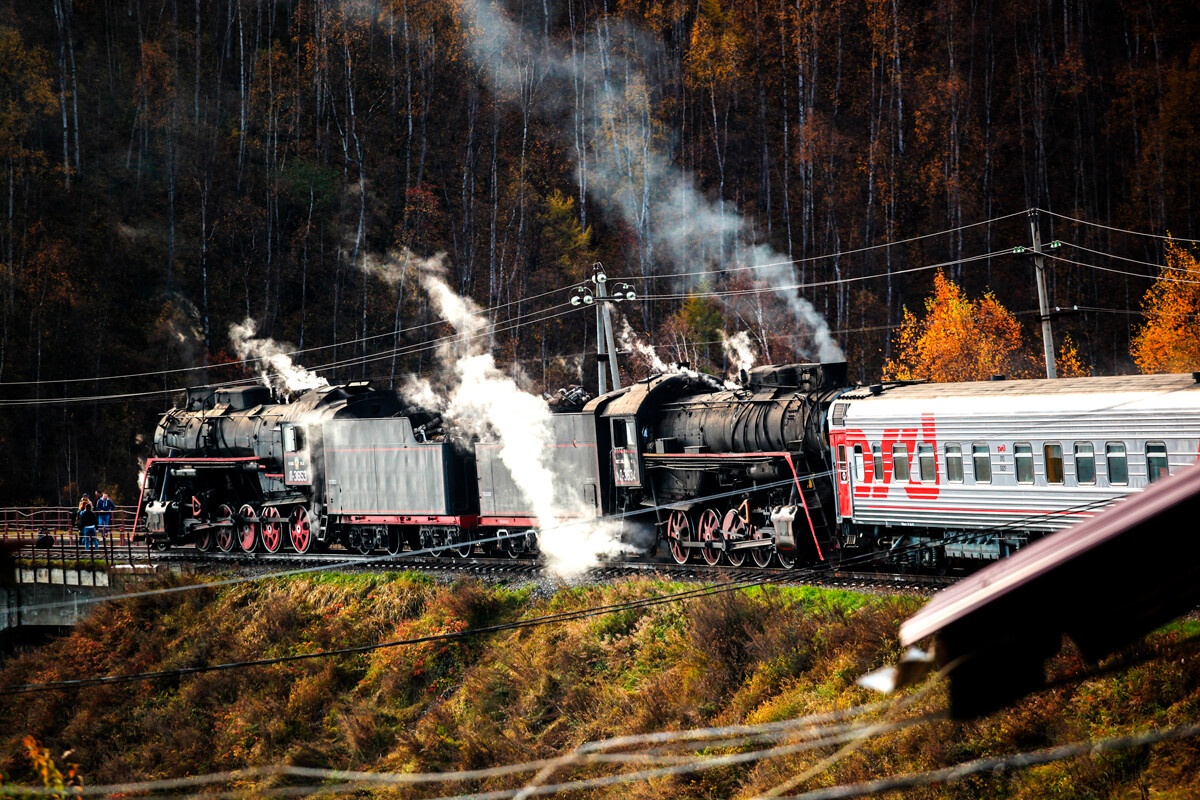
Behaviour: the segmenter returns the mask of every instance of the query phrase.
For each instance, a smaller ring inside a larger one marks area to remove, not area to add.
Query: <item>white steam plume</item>
[[[426,381],[423,386],[413,382],[405,389],[411,398],[426,405],[443,409],[443,416],[462,430],[479,435],[494,435],[500,443],[499,455],[533,509],[539,525],[539,548],[546,558],[548,568],[565,577],[577,576],[597,563],[599,558],[632,550],[621,542],[619,525],[601,521],[573,523],[594,515],[594,507],[583,500],[582,487],[572,492],[571,477],[552,474],[548,461],[553,439],[550,408],[545,400],[522,390],[514,379],[498,368],[481,335],[491,323],[471,299],[457,295],[437,273],[439,264],[427,262],[420,281],[437,313],[461,334],[461,348],[450,343],[439,348],[439,356],[447,370],[450,388],[444,397],[428,403],[433,390]]]
[[[251,318],[247,318],[240,324],[230,324],[229,336],[239,359],[261,359],[260,378],[264,384],[282,394],[290,396],[309,390],[329,386],[327,380],[295,363],[288,353],[294,349],[291,345],[268,338],[255,338],[257,323]]]
[[[582,37],[571,50],[521,27],[489,0],[464,0],[462,7],[471,51],[498,93],[520,98],[532,111],[557,120],[572,114],[577,122],[569,140],[576,157],[580,185],[606,209],[619,214],[639,240],[640,273],[692,274],[703,268],[721,269],[734,260],[756,269],[746,271],[747,277],[772,289],[809,336],[817,358],[822,361],[844,360],[842,352],[821,314],[797,292],[791,262],[765,244],[753,244],[756,236],[751,226],[728,200],[711,201],[697,186],[692,175],[675,164],[662,145],[664,138],[651,103],[654,82],[645,77],[670,66],[654,63],[662,50],[651,45],[642,31],[606,18],[595,35]],[[587,97],[586,104],[570,105],[576,96]],[[698,282],[695,275],[686,281],[692,287]]]
[[[653,373],[666,373],[671,371],[669,366],[662,360],[653,346],[642,342],[625,317],[620,316],[620,328],[617,334],[617,341],[621,349],[629,352],[638,354],[644,361]]]
[[[756,363],[757,357],[753,347],[751,337],[748,331],[742,331],[731,336],[721,332],[722,343],[727,359],[734,364],[734,375],[743,370],[749,371]]]
[[[693,379],[706,383],[714,389],[721,388],[722,383],[712,376],[681,365],[675,362],[667,363],[662,360],[654,347],[643,342],[640,337],[633,329],[626,318],[622,316],[620,320],[621,326],[617,334],[617,338],[620,348],[639,355],[651,369],[652,373],[685,375]],[[731,384],[724,388],[737,388]]]

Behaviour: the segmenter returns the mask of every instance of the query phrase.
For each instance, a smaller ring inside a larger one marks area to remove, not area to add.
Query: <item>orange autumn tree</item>
[[[989,292],[977,300],[970,300],[961,288],[939,271],[935,277],[934,293],[925,301],[926,315],[920,319],[905,307],[902,325],[894,341],[896,356],[885,364],[884,377],[893,380],[925,379],[935,382],[948,382],[986,380],[995,375],[1024,376],[1031,372],[1031,358],[1024,344],[1020,327],[1013,315]]]
[[[1091,376],[1091,371],[1084,363],[1070,334],[1066,334],[1058,351],[1056,365],[1057,377],[1062,378],[1085,377]]]
[[[1200,268],[1194,255],[1169,239],[1166,246],[1166,263],[1158,279],[1143,298],[1143,309],[1148,319],[1138,330],[1133,341],[1131,351],[1135,362],[1142,373],[1188,372],[1200,369]]]

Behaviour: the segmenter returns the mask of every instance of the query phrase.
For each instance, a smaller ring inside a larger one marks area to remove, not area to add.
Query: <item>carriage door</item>
[[[612,428],[612,457],[614,484],[618,486],[638,486],[640,482],[635,420],[631,418],[612,418],[611,422]]]
[[[830,433],[830,440],[836,461],[835,465],[838,501],[837,506],[839,520],[850,517],[852,513],[852,491],[849,462],[844,432],[836,431]]]

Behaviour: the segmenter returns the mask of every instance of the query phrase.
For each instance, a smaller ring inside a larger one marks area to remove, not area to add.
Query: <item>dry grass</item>
[[[376,650],[370,653],[87,690],[0,698],[0,769],[19,781],[33,778],[19,744],[25,734],[38,736],[56,753],[71,749],[89,783],[198,773],[268,763],[394,771],[437,771],[483,767],[563,754],[589,739],[698,725],[772,721],[873,700],[853,680],[900,655],[894,632],[918,603],[807,589],[773,589],[734,593],[492,635]],[[101,608],[68,638],[8,662],[0,673],[0,684],[15,684],[301,653],[434,634],[649,596],[679,588],[645,580],[561,591],[545,601],[469,582],[442,587],[408,575],[304,577],[134,600]],[[872,742],[815,778],[813,786],[865,779],[1078,739],[1193,721],[1200,711],[1200,669],[1194,657],[1166,665],[1159,660],[1119,675],[1036,696],[1008,712],[974,723],[922,725]],[[915,797],[1187,797],[1199,792],[1200,747],[1189,742],[1039,768],[1017,778],[992,776],[914,793]],[[828,751],[597,791],[594,797],[742,797],[772,787],[814,763]],[[1179,627],[1158,633],[1146,647],[1151,656],[1192,631]],[[452,787],[462,791],[519,786],[520,776]],[[1069,649],[1051,665],[1063,675],[1084,667]],[[940,709],[945,699],[936,691],[919,701],[915,711]],[[600,774],[597,768],[579,768],[558,777]]]

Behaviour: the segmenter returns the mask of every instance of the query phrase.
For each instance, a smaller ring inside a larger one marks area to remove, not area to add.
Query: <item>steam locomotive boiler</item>
[[[749,555],[758,566],[766,566],[774,555],[784,566],[835,559],[841,552],[833,534],[835,499],[824,419],[831,400],[847,387],[846,363],[767,365],[742,375],[741,385],[724,384],[711,377],[687,371],[651,377],[621,391],[596,398],[584,410],[595,415],[601,448],[611,451],[611,479],[605,511],[628,511],[639,506],[670,507],[659,511],[660,530],[674,560],[683,564],[696,552],[710,565],[722,560],[739,567]]]
[[[473,456],[445,439],[436,414],[408,405],[398,392],[371,389],[365,382],[311,390],[291,402],[277,402],[267,386],[189,389],[184,405],[167,412],[160,420],[153,439],[155,456],[147,461],[139,512],[144,514],[148,537],[159,548],[192,541],[202,552],[212,549],[278,552],[286,542],[299,554],[338,541],[362,553],[380,546],[397,553],[404,545],[457,539],[478,515]]]

